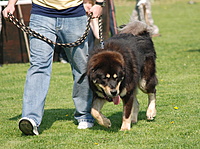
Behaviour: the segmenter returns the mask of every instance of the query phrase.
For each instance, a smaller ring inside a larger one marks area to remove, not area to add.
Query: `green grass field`
[[[200,142],[200,72],[200,15],[199,11],[200,7],[200,0],[195,0],[197,3],[193,5],[188,4],[186,0],[154,0],[152,6],[153,16],[155,23],[159,27],[161,36],[153,38],[157,54],[157,74],[159,81],[157,88],[157,116],[154,122],[147,122],[145,118],[145,113],[147,106],[147,96],[139,91],[138,96],[140,104],[139,120],[137,124],[133,125],[130,131],[123,132],[119,131],[121,125],[122,103],[116,107],[111,103],[106,104],[102,111],[111,121],[113,126],[109,129],[104,128],[96,123],[92,129],[84,130],[78,130],[73,117],[74,107],[71,97],[72,87],[72,78],[69,64],[54,63],[50,89],[46,100],[45,111],[42,124],[40,130],[41,134],[38,136],[26,136],[22,135],[18,128],[18,121],[21,115],[23,87],[24,87],[25,77],[29,64],[7,64],[0,68],[0,148],[5,149],[19,149],[23,148],[30,149],[44,149],[48,148],[71,149],[128,149],[132,148],[139,149],[200,149]],[[118,25],[129,22],[128,21],[135,4],[133,0],[116,0],[116,12]]]

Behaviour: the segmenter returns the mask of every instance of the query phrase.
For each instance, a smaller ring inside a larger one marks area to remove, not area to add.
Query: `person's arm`
[[[97,18],[101,16],[102,15],[103,5],[100,5],[104,3],[104,0],[96,0],[95,4],[94,4],[90,10],[90,13],[93,13],[93,17],[92,15],[93,18]]]
[[[2,11],[3,16],[6,18],[8,17],[8,13],[9,13],[13,14],[15,10],[15,4],[16,4],[18,0],[9,0],[8,3],[7,7]]]

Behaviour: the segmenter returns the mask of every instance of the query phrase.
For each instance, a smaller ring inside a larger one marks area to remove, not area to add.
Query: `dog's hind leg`
[[[157,84],[158,83],[157,78],[155,74],[156,73],[155,62],[153,57],[147,57],[144,64],[144,67],[142,71],[142,79],[141,79],[139,87],[143,92],[148,94],[148,106],[146,114],[147,118],[147,120],[153,120],[156,115],[156,88],[155,88]]]
[[[101,110],[106,101],[106,100],[99,99],[95,99],[93,102],[93,103],[91,111],[92,116],[97,120],[98,124],[99,124],[107,128],[110,128],[111,127],[111,123],[109,119],[104,116],[101,112]]]
[[[147,83],[145,79],[144,81],[144,77],[140,82],[140,88],[143,92],[148,94],[148,106],[146,114],[147,118],[147,120],[153,120],[156,115],[156,92],[155,85],[150,85],[152,84]],[[157,82],[156,80],[158,79],[155,78],[154,80]],[[155,84],[157,83],[152,83]],[[151,87],[153,86],[153,88]]]

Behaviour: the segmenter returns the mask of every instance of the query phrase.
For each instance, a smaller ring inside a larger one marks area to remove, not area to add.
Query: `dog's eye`
[[[96,77],[98,81],[107,79],[105,75],[101,74],[97,74]]]

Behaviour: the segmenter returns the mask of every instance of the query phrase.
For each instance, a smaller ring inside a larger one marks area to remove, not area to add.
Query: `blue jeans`
[[[27,73],[26,81],[24,90],[23,101],[22,117],[27,117],[33,119],[39,127],[41,122],[44,111],[44,106],[47,93],[49,88],[51,75],[53,58],[54,50],[55,45],[49,44],[41,40],[31,36],[30,39],[30,67]],[[68,48],[65,49],[68,59],[71,65],[74,83],[73,90],[73,99],[76,110],[74,115],[78,122],[83,121],[94,122],[93,118],[90,113],[92,101],[92,93],[89,87],[87,78],[86,74],[86,66],[88,55],[88,43],[87,38],[84,43],[76,47]],[[86,27],[87,17],[85,16],[73,18],[52,18],[35,14],[31,14],[30,23],[30,28],[43,35],[53,41],[60,41],[64,43],[74,42],[82,35]]]

